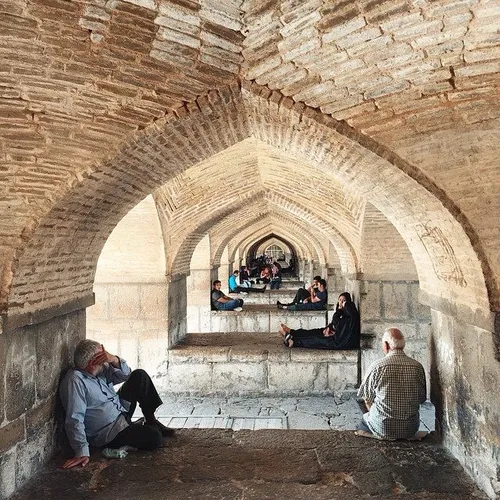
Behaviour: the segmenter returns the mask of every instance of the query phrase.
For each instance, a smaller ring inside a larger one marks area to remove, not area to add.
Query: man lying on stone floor
[[[173,436],[174,430],[166,427],[157,420],[154,414],[162,402],[150,377],[144,370],[139,369],[132,371],[124,360],[107,352],[101,344],[93,340],[87,339],[79,342],[74,352],[74,368],[69,370],[61,382],[60,394],[65,412],[65,429],[71,446],[75,455],[62,465],[66,469],[81,465],[88,465],[90,458],[89,446],[115,448],[126,446],[144,450],[153,450],[161,446],[162,437]],[[130,421],[138,403],[144,416],[143,423]],[[113,385],[123,383],[122,387],[116,392]]]
[[[358,391],[358,395],[364,399],[368,412],[364,414],[362,423],[357,434],[367,437],[392,440],[399,439],[421,439],[427,432],[418,433],[420,421],[419,409],[421,404],[426,401],[426,381],[424,368],[419,362],[409,357],[404,353],[405,341],[404,336],[398,328],[390,328],[384,332],[382,339],[382,347],[385,357],[377,361],[371,366]]]
[[[212,282],[211,301],[211,305],[214,310],[231,311],[241,311],[244,302],[243,299],[234,299],[224,294],[221,290],[221,280],[216,280]]]
[[[325,328],[307,329],[292,329],[283,323],[280,325],[279,332],[283,338],[285,347],[299,347],[319,349],[344,350],[349,349],[358,349],[360,345],[360,318],[359,313],[348,292],[344,292],[339,295],[337,306],[331,321]]]

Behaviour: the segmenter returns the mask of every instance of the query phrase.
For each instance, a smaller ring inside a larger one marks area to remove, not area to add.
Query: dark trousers
[[[298,347],[320,349],[336,349],[333,337],[326,337],[322,334],[325,328],[319,328],[315,329],[301,329],[291,330],[294,343],[293,347]]]
[[[310,293],[304,288],[299,288],[296,293],[296,294],[291,304],[289,305],[302,303],[306,298],[310,298]]]
[[[149,375],[143,369],[137,369],[132,372],[127,380],[118,391],[120,399],[130,402],[130,407],[126,417],[130,424],[137,405],[138,403],[147,421],[154,419],[154,412],[162,403],[157,391]],[[137,423],[133,423],[120,432],[107,446],[113,448],[117,448],[125,445],[129,445],[139,449],[150,450],[158,448],[161,444],[161,432],[154,426],[144,425]]]

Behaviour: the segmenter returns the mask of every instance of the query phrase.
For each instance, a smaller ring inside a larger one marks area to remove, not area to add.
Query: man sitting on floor
[[[216,279],[213,283],[213,286],[211,294],[211,303],[213,308],[217,310],[233,311],[242,311],[243,301],[242,299],[234,299],[224,294],[221,290],[221,281]]]
[[[174,430],[167,428],[155,418],[154,412],[162,403],[150,377],[144,370],[139,369],[132,372],[125,360],[107,352],[100,343],[89,339],[79,341],[74,354],[74,369],[70,369],[61,382],[60,395],[66,415],[65,428],[69,441],[75,455],[63,464],[63,468],[71,468],[79,465],[86,466],[90,459],[89,446],[117,448],[127,445],[138,449],[151,450],[160,447],[162,437],[174,435]],[[144,424],[130,422],[138,402],[144,417]],[[113,385],[123,382],[123,386],[116,392]]]
[[[404,352],[405,340],[400,330],[395,328],[387,329],[382,338],[382,346],[385,357],[373,364],[361,385],[357,395],[363,398],[369,411],[363,415],[363,422],[360,427],[361,431],[372,433],[376,437],[389,440],[414,438],[418,431],[420,422],[419,413],[419,404],[426,402],[426,381],[424,368],[419,362],[407,356]]]

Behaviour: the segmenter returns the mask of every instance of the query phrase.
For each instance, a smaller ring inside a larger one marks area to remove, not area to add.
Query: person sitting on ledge
[[[218,280],[213,281],[213,286],[211,294],[211,302],[212,306],[215,310],[232,311],[242,311],[242,307],[244,302],[242,299],[234,299],[224,294],[221,290],[221,282],[222,281]]]
[[[162,402],[150,377],[145,371],[140,369],[132,371],[124,360],[107,352],[101,343],[86,338],[77,344],[74,354],[74,368],[69,370],[61,382],[60,395],[65,412],[65,429],[75,456],[65,461],[62,467],[68,469],[79,465],[86,466],[90,460],[89,446],[99,447],[118,448],[126,445],[143,450],[153,450],[161,447],[162,437],[172,436],[175,431],[166,427],[157,420],[154,413]],[[130,422],[138,402],[144,417],[144,423]],[[117,393],[112,385],[123,383]]]
[[[335,312],[330,323],[325,328],[309,329],[291,329],[282,323],[279,329],[279,333],[284,339],[285,346],[290,347],[299,347],[319,349],[344,350],[349,349],[358,349],[360,345],[360,320],[359,313],[348,292],[343,292],[339,297]]]
[[[265,292],[267,284],[261,288],[253,287],[249,287],[239,286],[237,281],[239,274],[239,270],[234,270],[232,274],[228,277],[228,283],[229,293],[241,293],[245,294],[251,292],[256,292],[261,293]]]
[[[310,297],[302,303],[297,303],[288,305],[282,304],[277,300],[277,305],[278,309],[286,309],[292,311],[322,310],[324,311],[327,307],[328,296],[326,287],[327,287],[326,279],[318,278],[316,287],[311,287]]]
[[[405,341],[404,336],[398,328],[390,328],[384,332],[382,339],[382,347],[385,357],[377,361],[371,366],[358,391],[358,396],[363,398],[369,411],[363,415],[363,420],[359,427],[358,435],[390,440],[401,439],[420,439],[426,432],[418,433],[420,421],[419,412],[420,405],[426,401],[426,380],[424,368],[419,362],[409,357],[404,353]]]
[[[298,289],[294,298],[291,303],[283,304],[279,301],[276,302],[279,309],[282,306],[289,306],[301,303],[306,303],[310,301],[315,291],[318,287],[319,281],[322,277],[318,275],[313,278],[312,283],[308,288],[302,287]]]

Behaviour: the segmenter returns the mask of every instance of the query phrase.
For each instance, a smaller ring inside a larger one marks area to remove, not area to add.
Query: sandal
[[[287,333],[284,338],[284,344],[286,347],[290,347],[289,342],[292,341],[293,341],[293,335],[292,337],[291,333]]]

